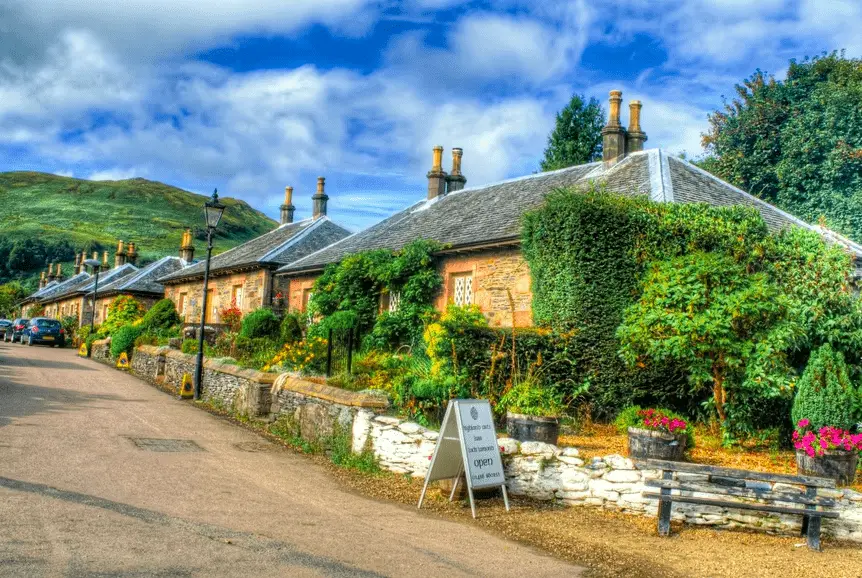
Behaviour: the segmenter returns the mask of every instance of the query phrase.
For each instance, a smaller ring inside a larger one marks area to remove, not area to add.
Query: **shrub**
[[[231,332],[236,332],[240,329],[242,317],[242,313],[236,304],[236,300],[232,300],[231,304],[228,308],[221,309],[219,314],[222,322],[226,324]]]
[[[854,409],[858,393],[851,383],[843,354],[833,349],[831,345],[825,344],[813,353],[799,382],[792,409],[792,422],[797,423],[801,420],[808,420],[812,428],[818,430],[823,427],[833,427],[850,430],[855,424]]]
[[[308,339],[286,344],[279,350],[275,351],[266,364],[262,366],[263,371],[269,371],[275,369],[282,369],[290,371],[309,372],[315,372],[322,373],[325,366],[327,345],[326,340],[320,337],[309,337]]]
[[[99,333],[104,336],[111,335],[116,330],[123,326],[131,324],[141,319],[144,315],[145,311],[143,307],[134,297],[127,295],[119,295],[109,304],[107,317],[104,322],[100,327]]]
[[[60,319],[61,324],[66,334],[66,338],[70,340],[74,338],[79,332],[79,320],[77,316],[73,315],[68,315],[70,316],[65,316]]]
[[[280,327],[280,333],[281,341],[286,344],[302,340],[307,319],[305,315],[293,312],[284,315]]]
[[[182,353],[189,354],[196,354],[198,350],[198,341],[195,339],[184,339],[181,345],[181,349]]]
[[[693,430],[684,417],[670,410],[661,408],[650,408],[646,409],[633,405],[626,408],[619,413],[614,423],[619,433],[626,435],[629,427],[649,429],[658,429],[672,433],[684,433],[686,437],[686,449],[692,449],[695,443]],[[676,425],[672,430],[669,426],[676,419]],[[667,419],[667,427],[662,424],[662,419]]]
[[[113,358],[118,358],[121,353],[125,352],[130,355],[135,344],[136,339],[141,335],[141,328],[131,325],[126,325],[116,329],[111,336],[111,354]]]
[[[151,333],[143,333],[135,339],[134,346],[137,347],[143,345],[159,345],[159,336],[155,334]]]
[[[561,395],[531,379],[525,379],[511,388],[499,401],[498,409],[525,415],[543,417],[559,417],[565,411]]]
[[[262,308],[251,312],[242,319],[241,326],[240,335],[247,338],[278,338],[280,329],[279,320],[271,309],[266,308]]]
[[[162,299],[154,304],[144,315],[140,326],[146,331],[152,331],[157,332],[169,330],[175,326],[181,324],[182,320],[175,308],[173,301],[169,299]]]

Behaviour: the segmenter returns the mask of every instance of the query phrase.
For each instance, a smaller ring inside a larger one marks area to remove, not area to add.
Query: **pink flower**
[[[811,424],[809,419],[800,419],[798,423],[798,427],[803,428],[807,427]]]

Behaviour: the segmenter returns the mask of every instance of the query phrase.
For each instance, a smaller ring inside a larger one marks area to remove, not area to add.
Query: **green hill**
[[[119,181],[90,181],[34,172],[0,172],[0,283],[17,278],[32,287],[46,263],[55,260],[64,263],[64,273],[71,274],[75,253],[85,249],[108,250],[112,262],[117,240],[136,243],[141,264],[169,254],[177,254],[183,231],[191,226],[195,236],[196,256],[201,257],[205,248],[205,229],[203,225],[203,205],[206,197],[164,184],[139,178]],[[214,252],[220,252],[273,229],[277,223],[238,199],[220,197],[227,207],[216,234]]]

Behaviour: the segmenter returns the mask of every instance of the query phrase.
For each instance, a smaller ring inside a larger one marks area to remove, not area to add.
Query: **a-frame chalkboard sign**
[[[466,473],[467,490],[473,518],[477,516],[472,490],[494,487],[501,487],[506,510],[509,511],[509,505],[502,462],[496,436],[491,408],[487,400],[456,399],[449,402],[419,501],[418,507],[421,508],[429,483],[438,480],[454,478],[450,501],[453,499],[462,473]]]

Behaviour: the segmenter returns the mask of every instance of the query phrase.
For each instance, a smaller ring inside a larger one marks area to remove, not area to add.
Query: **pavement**
[[[130,375],[77,356],[74,350],[0,343],[0,576],[114,577],[221,576],[447,576],[578,576],[583,569],[466,524],[438,518],[409,507],[356,495],[343,488],[321,465],[160,391]]]

